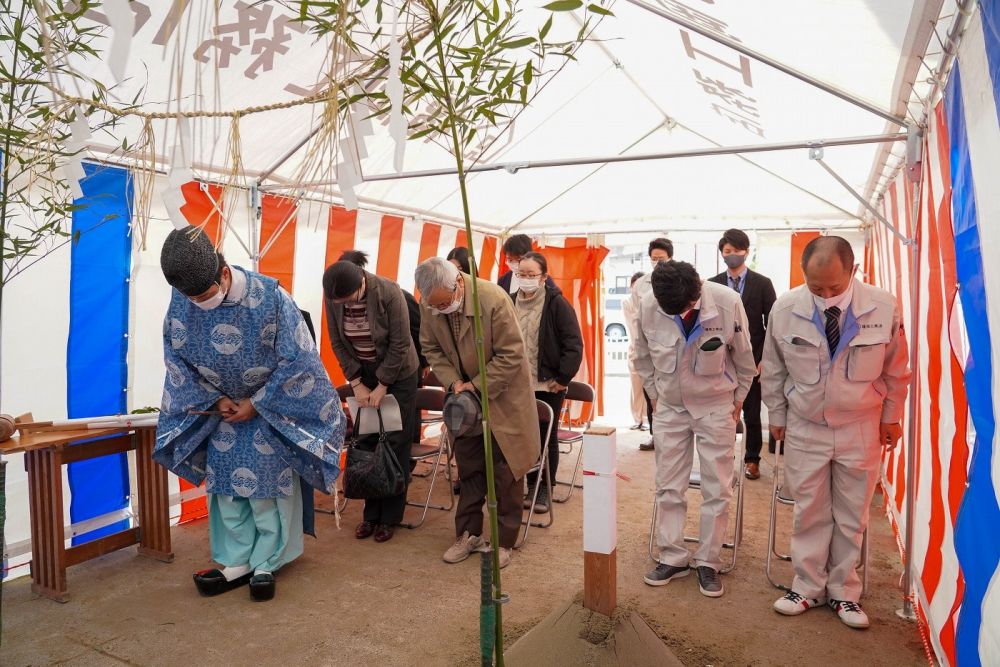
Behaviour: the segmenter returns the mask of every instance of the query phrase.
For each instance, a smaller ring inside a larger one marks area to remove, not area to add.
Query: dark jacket
[[[539,330],[537,379],[542,383],[553,379],[561,385],[568,386],[579,370],[583,356],[583,342],[580,328],[576,314],[569,302],[564,298],[560,289],[553,284],[549,285],[550,279],[546,284]],[[519,291],[512,295],[515,303],[520,295]]]
[[[776,294],[771,280],[763,275],[748,269],[742,294],[742,301],[747,316],[753,354],[755,363],[759,365],[761,361],[769,315],[772,307],[776,300]],[[710,281],[729,287],[727,271],[710,278]]]
[[[405,290],[401,290],[407,304],[409,319],[409,328],[411,336],[418,359],[420,370],[429,366],[427,359],[423,356],[420,341],[420,330],[421,318],[420,305],[412,294]]]
[[[420,366],[410,333],[408,309],[403,293],[396,283],[365,271],[367,315],[376,350],[376,376],[381,384],[389,386],[417,372]],[[352,345],[344,335],[343,320],[344,306],[324,297],[328,329],[331,345],[346,378],[350,380],[361,376],[361,364]]]
[[[303,311],[300,307],[299,311],[303,318],[306,324],[307,328],[314,343],[316,342],[316,337],[313,323],[309,312],[304,310]]]
[[[515,295],[510,293],[511,279],[513,272],[509,271],[499,277],[497,284],[507,292],[513,300],[514,296]],[[545,284],[547,288],[554,288],[558,289],[556,283],[552,280],[551,276],[548,276]]]

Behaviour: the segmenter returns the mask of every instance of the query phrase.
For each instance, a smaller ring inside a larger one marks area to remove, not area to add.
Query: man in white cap
[[[776,612],[794,616],[827,602],[847,626],[861,629],[869,627],[869,620],[859,603],[862,587],[856,568],[879,470],[882,448],[895,446],[902,433],[900,424],[910,376],[907,348],[895,298],[887,292],[854,280],[854,253],[849,243],[841,237],[829,236],[813,239],[803,251],[802,264],[806,284],[781,295],[772,308],[765,344],[761,385],[772,435],[785,443],[786,485],[795,504],[790,553],[795,574],[790,592],[773,604]]]
[[[252,600],[271,600],[275,591],[274,571],[303,553],[303,532],[312,533],[312,488],[330,493],[339,470],[339,456],[346,424],[337,394],[328,378],[306,324],[291,298],[272,278],[227,264],[202,230],[192,227],[171,231],[161,251],[161,268],[168,283],[174,288],[164,323],[164,352],[166,373],[154,460],[195,485],[204,481],[208,498],[210,544],[213,560],[224,567],[194,573],[195,584],[202,595],[215,595],[249,584]]]

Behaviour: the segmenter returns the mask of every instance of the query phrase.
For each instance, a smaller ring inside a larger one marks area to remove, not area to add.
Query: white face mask
[[[446,308],[442,310],[436,311],[443,315],[451,314],[455,312],[459,309],[461,305],[461,301],[459,299],[458,301],[454,301],[451,305]]]
[[[843,312],[850,303],[853,293],[853,279],[848,288],[842,294],[828,298],[824,298],[813,294],[814,303],[822,312],[833,307],[838,307]]]
[[[460,294],[458,294],[456,289],[456,297],[451,304],[447,307],[443,309],[439,309],[435,308],[434,312],[440,315],[445,315],[453,313],[457,311],[461,307],[462,303],[462,298]]]
[[[199,302],[191,302],[197,307],[205,311],[213,310],[223,303],[225,296],[220,284],[218,291],[211,297]]]
[[[507,266],[510,270],[511,272],[515,272],[518,270],[519,266],[519,262],[509,261],[507,261]]]
[[[518,278],[519,289],[528,294],[532,294],[538,290],[540,286],[541,280],[540,278]]]

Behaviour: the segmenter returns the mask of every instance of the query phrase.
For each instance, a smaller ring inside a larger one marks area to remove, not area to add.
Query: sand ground
[[[279,573],[277,599],[268,603],[252,603],[243,589],[210,600],[196,595],[190,573],[208,565],[207,524],[202,521],[173,529],[174,563],[165,564],[145,559],[129,548],[69,569],[70,601],[64,605],[32,595],[27,577],[3,585],[3,636],[0,663],[8,667],[27,665],[273,665],[351,664],[366,665],[478,665],[479,560],[448,566],[440,557],[453,540],[452,515],[432,511],[426,523],[417,530],[400,529],[388,544],[355,540],[352,527],[360,520],[361,503],[350,503],[339,531],[329,515],[319,515],[318,539],[307,538],[305,555]],[[655,589],[643,584],[642,574],[653,565],[646,554],[653,486],[653,455],[636,449],[644,434],[625,429],[618,432],[619,469],[632,477],[618,485],[618,581],[620,606],[640,613],[685,665],[918,665],[926,662],[916,626],[898,619],[900,566],[892,534],[876,496],[872,510],[870,588],[864,602],[874,625],[868,632],[848,629],[826,608],[795,618],[780,617],[770,609],[778,593],[764,578],[771,466],[765,463],[761,480],[746,483],[744,540],[736,569],[724,578],[726,596],[713,600],[700,595],[694,576]],[[582,590],[582,495],[578,491],[567,504],[557,505],[554,526],[535,530],[503,575],[503,585],[512,600],[503,610],[508,644]],[[783,507],[779,542],[786,545],[790,514]],[[689,528],[693,531],[697,497],[690,493]],[[416,496],[426,482],[417,479],[411,493]],[[790,580],[788,565],[781,564],[780,576]],[[564,456],[564,477],[571,470]]]

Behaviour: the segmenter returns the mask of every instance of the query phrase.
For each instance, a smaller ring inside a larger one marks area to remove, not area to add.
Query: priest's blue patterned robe
[[[164,324],[164,349],[166,373],[154,460],[195,485],[205,480],[207,493],[246,498],[276,498],[293,494],[295,472],[307,485],[330,494],[337,476],[346,423],[339,398],[330,382],[304,320],[289,295],[272,278],[233,266],[230,271],[245,275],[245,292],[234,302],[227,301],[213,310],[203,311],[174,289]],[[211,410],[223,395],[235,401],[250,398],[259,415],[251,420],[229,424],[217,416],[192,415],[188,412]]]

